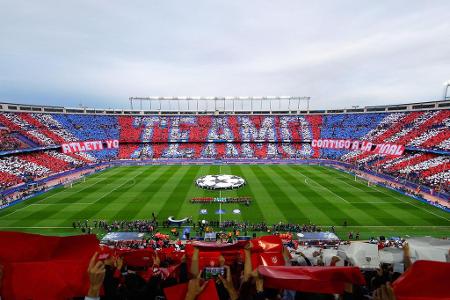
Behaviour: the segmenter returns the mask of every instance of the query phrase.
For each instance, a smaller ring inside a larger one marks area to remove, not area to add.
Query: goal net
[[[64,182],[64,188],[71,188],[75,185],[79,183],[87,181],[86,180],[86,178],[84,177],[80,178],[77,178]]]

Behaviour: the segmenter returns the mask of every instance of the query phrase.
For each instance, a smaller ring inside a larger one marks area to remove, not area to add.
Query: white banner
[[[119,148],[119,141],[117,140],[107,140],[103,141],[90,141],[78,142],[66,143],[61,145],[63,153],[70,153],[79,152],[94,151],[106,149],[110,149]]]
[[[378,247],[376,244],[360,243],[356,242],[351,244],[345,251],[346,255],[352,264],[359,267],[363,269],[375,269],[379,267],[380,263],[378,252]]]
[[[410,254],[412,261],[421,260],[430,260],[435,261],[446,262],[449,260],[450,240],[446,240],[429,237],[419,237],[415,238],[406,239],[409,245],[410,250]]]

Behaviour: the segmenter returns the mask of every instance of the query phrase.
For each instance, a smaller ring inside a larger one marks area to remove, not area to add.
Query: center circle
[[[197,179],[196,180],[196,185],[201,188],[206,189],[216,190],[233,189],[239,188],[245,184],[245,180],[239,176],[223,174],[217,175],[209,175],[203,176]]]

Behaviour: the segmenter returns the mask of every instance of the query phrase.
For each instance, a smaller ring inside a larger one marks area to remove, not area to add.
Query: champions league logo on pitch
[[[231,175],[225,175],[208,175],[200,177],[196,181],[196,185],[201,188],[214,190],[233,189],[239,188],[245,184],[245,180],[239,176]]]

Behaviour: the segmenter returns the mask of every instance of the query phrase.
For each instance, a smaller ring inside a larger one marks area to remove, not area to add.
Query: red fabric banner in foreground
[[[355,267],[296,267],[286,266],[259,266],[258,271],[264,278],[264,283],[265,287],[274,288],[282,288],[291,290],[315,293],[339,294],[344,293],[345,283],[348,283],[358,285],[365,285],[365,280],[359,268]]]
[[[199,248],[200,253],[199,264],[199,268],[202,269],[207,266],[217,266],[219,262],[219,256],[222,255],[225,259],[226,264],[232,264],[238,256],[242,260],[244,259],[243,248],[249,241],[240,241],[232,244],[209,242],[196,242],[192,244],[186,245],[186,253],[189,258],[192,256],[194,246]],[[283,248],[282,240],[278,236],[273,235],[252,239],[251,241],[253,246],[251,250],[252,254],[252,265],[254,269],[260,265],[271,266],[281,266],[285,264],[285,262],[282,254]],[[188,263],[190,264],[190,259],[188,259]]]
[[[56,237],[14,232],[0,232],[0,264],[5,265],[2,293],[3,299],[32,299],[36,300],[45,299],[63,299],[86,295],[89,281],[86,270],[91,256],[98,250],[98,241],[95,235],[89,235],[65,237]]]
[[[406,272],[393,283],[394,292],[396,296],[397,300],[414,300],[437,299],[450,299],[450,288],[449,284],[450,280],[450,263],[430,261],[421,261],[419,260],[414,263]]]
[[[167,300],[184,300],[188,289],[188,285],[189,284],[185,283],[184,284],[180,284],[167,288],[164,289],[164,293],[166,297]],[[207,285],[203,291],[196,299],[199,300],[219,300],[218,294],[217,291],[215,284],[213,280],[209,280]]]

